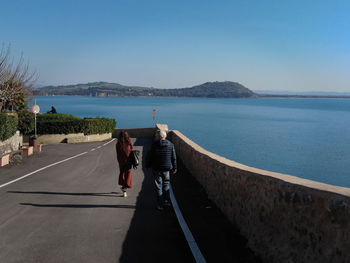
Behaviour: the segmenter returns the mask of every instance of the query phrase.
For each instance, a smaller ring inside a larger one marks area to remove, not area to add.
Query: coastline
[[[190,98],[211,99],[253,99],[268,98],[272,99],[276,98],[305,99],[350,99],[350,96],[324,96],[302,95],[261,95],[257,97],[201,97],[197,96],[193,97],[187,96],[98,96],[76,95],[68,95],[62,94],[64,95],[33,95],[35,98],[35,96],[46,97],[81,97],[102,98]]]
[[[169,126],[180,130],[199,144],[213,152],[248,165],[268,170],[290,174],[331,184],[350,187],[350,180],[346,177],[348,162],[347,156],[349,149],[350,138],[343,134],[350,132],[350,127],[347,121],[350,111],[349,99],[306,99],[280,98],[263,98],[256,100],[213,99],[201,98],[149,97],[124,97],[114,98],[102,97],[94,98],[83,96],[43,96],[35,99],[45,113],[53,104],[60,113],[72,113],[81,117],[107,116],[119,120],[118,128],[150,127],[154,125],[152,118],[152,108],[157,110],[156,122],[168,122]]]

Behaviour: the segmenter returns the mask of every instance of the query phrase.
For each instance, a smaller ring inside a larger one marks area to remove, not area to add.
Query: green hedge
[[[18,112],[18,128],[20,132],[24,135],[29,135],[34,133],[34,115],[33,113],[26,110],[25,110]]]
[[[37,121],[67,121],[76,120],[80,120],[80,118],[76,116],[69,114],[58,113],[54,114],[50,113],[45,113],[47,114],[38,114],[37,117]]]
[[[3,141],[9,138],[14,135],[17,129],[18,125],[18,120],[17,118],[13,116],[9,116],[6,114],[0,114],[0,141]]]
[[[113,132],[116,126],[116,122],[115,119],[103,118],[85,118],[84,121],[86,125],[86,129],[84,133],[85,134],[98,134],[109,133]]]
[[[103,118],[86,118],[82,119],[76,116],[68,114],[58,114],[37,114],[37,134],[59,134],[80,133],[84,133],[85,135],[109,133],[114,131],[117,122],[113,119]],[[16,131],[18,129],[25,135],[29,135],[34,133],[34,114],[27,111],[22,111],[18,113],[18,118],[4,114],[0,114],[0,140],[5,140],[11,137]]]
[[[44,119],[37,118],[37,134],[59,134],[80,133],[84,133],[85,135],[96,134],[100,134],[113,132],[117,122],[113,119],[101,118],[90,118],[80,119],[76,117],[75,119],[61,119],[59,118],[50,120],[43,118]]]

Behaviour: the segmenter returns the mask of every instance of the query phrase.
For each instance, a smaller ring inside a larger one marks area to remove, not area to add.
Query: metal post
[[[33,113],[35,114],[35,139],[37,135],[37,122],[36,117],[37,113]],[[35,106],[36,104],[36,97],[35,99]]]
[[[156,113],[157,113],[155,108],[153,108],[152,113],[152,117],[154,126],[155,128],[156,120]]]
[[[36,115],[37,115],[35,112],[35,139],[37,136],[37,124]]]

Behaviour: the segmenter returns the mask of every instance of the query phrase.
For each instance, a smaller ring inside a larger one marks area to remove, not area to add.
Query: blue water
[[[102,116],[116,118],[118,128],[153,127],[152,112],[153,107],[157,109],[157,123],[167,123],[170,129],[178,129],[191,139],[210,151],[247,165],[273,171],[290,174],[305,178],[332,184],[350,187],[350,99],[217,99],[195,98],[104,98],[82,97],[37,97],[37,102],[41,107],[42,111],[48,111],[53,104],[58,112],[71,113],[82,117],[89,116]]]

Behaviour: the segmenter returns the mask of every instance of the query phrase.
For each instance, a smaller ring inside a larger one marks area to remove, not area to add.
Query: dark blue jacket
[[[170,141],[166,140],[161,140],[153,143],[150,154],[150,164],[147,166],[151,166],[153,170],[160,171],[168,171],[172,170],[177,169],[177,165],[175,149],[173,144]]]

